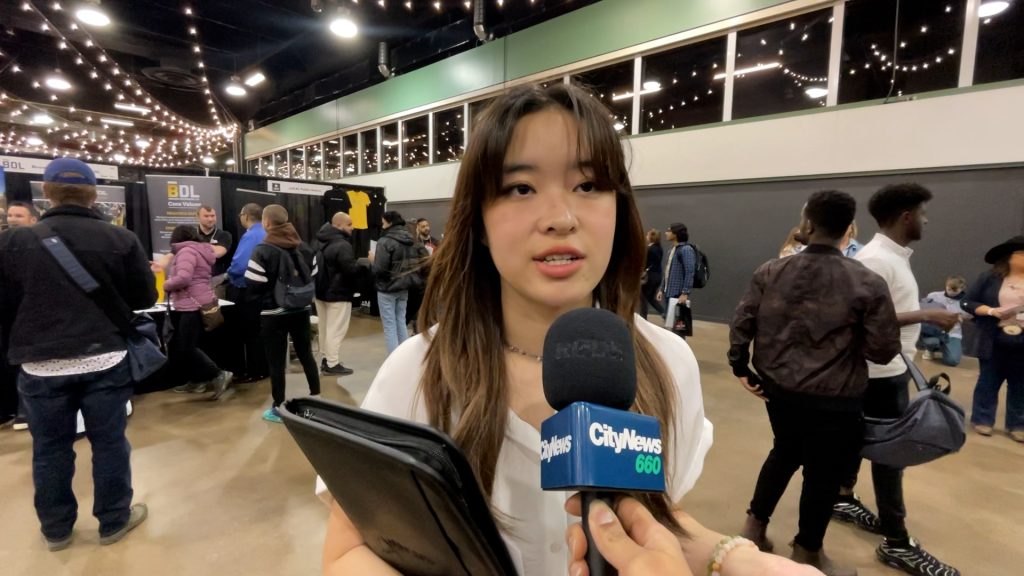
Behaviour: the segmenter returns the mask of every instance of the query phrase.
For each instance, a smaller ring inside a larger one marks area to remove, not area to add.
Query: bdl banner
[[[151,222],[151,241],[155,259],[161,254],[170,253],[170,238],[174,228],[180,225],[198,225],[197,211],[203,205],[217,209],[218,227],[222,225],[220,209],[221,205],[220,177],[153,175],[146,175],[146,182]]]

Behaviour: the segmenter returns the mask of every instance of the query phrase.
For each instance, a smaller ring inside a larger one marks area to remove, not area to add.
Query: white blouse
[[[567,571],[567,552],[563,536],[570,523],[580,520],[565,513],[563,506],[570,492],[543,492],[540,487],[540,432],[509,410],[505,438],[497,462],[491,504],[507,518],[508,531],[501,530],[512,557],[523,576],[564,576]],[[697,362],[689,346],[679,336],[635,316],[636,327],[653,345],[668,368],[677,393],[677,415],[672,436],[673,453],[668,459],[670,468],[666,470],[667,491],[673,502],[678,502],[694,485],[702,470],[704,458],[713,441],[713,426],[705,417]],[[428,344],[421,334],[407,340],[389,356],[380,369],[362,404],[363,409],[422,423],[428,422],[426,406],[417,392]],[[318,477],[317,494],[324,500],[330,499],[326,487]]]

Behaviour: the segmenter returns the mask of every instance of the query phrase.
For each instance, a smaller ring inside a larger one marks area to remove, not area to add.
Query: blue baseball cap
[[[93,170],[85,163],[77,159],[71,158],[59,158],[50,162],[47,166],[44,173],[44,181],[58,183],[96,185],[97,181]]]

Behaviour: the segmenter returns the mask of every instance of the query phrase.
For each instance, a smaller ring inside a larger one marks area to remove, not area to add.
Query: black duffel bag
[[[899,418],[891,419],[866,417],[864,443],[861,456],[873,462],[897,468],[902,468],[926,463],[959,450],[965,444],[965,411],[948,395],[951,388],[947,374],[941,374],[928,381],[917,366],[902,352],[901,356],[907,365],[918,392],[905,411]]]

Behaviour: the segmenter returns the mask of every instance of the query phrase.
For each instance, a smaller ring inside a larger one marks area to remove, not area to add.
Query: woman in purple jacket
[[[209,388],[213,389],[212,399],[217,399],[225,392],[232,378],[232,373],[220,369],[199,347],[199,340],[204,331],[201,310],[202,306],[218,300],[211,287],[212,268],[216,259],[212,246],[201,241],[194,226],[180,225],[172,231],[171,240],[173,258],[163,287],[171,300],[172,310],[169,315],[174,330],[169,345],[169,359],[172,372],[177,379],[185,383],[173,389],[177,393],[204,393]]]

